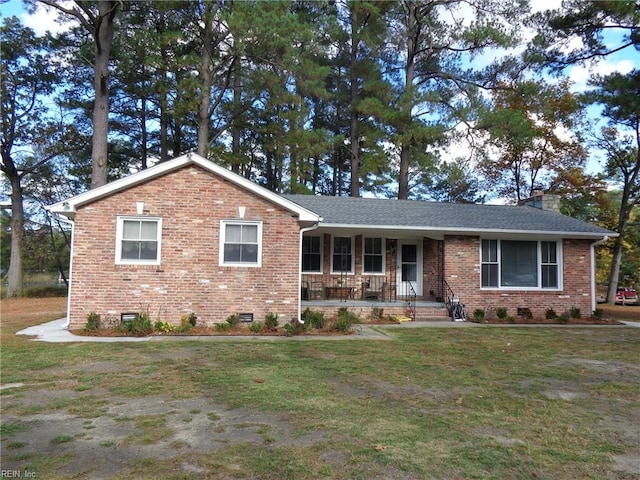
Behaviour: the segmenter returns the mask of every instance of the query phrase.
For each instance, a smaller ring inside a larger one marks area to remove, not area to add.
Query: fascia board
[[[360,230],[391,231],[421,232],[430,233],[469,235],[483,236],[484,235],[528,235],[540,237],[545,236],[567,238],[599,239],[606,237],[610,238],[619,236],[616,232],[606,233],[584,232],[552,231],[528,230],[492,229],[463,229],[455,227],[440,227],[395,225],[369,225],[347,224],[322,223],[318,226],[323,229]]]

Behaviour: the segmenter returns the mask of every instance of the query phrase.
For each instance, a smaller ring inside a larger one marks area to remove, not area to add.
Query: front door
[[[422,296],[422,243],[418,241],[399,240],[397,253],[398,257],[397,260],[399,281],[397,285],[397,293],[398,297],[405,297],[413,294],[414,291],[417,296]]]

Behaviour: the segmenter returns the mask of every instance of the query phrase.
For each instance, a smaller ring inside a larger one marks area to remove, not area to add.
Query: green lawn
[[[106,344],[45,344],[3,334],[2,383],[20,383],[24,386],[2,390],[2,467],[39,473],[38,478],[89,478],[98,471],[104,478],[241,479],[636,479],[640,476],[640,329],[625,328],[491,328],[387,329],[391,341],[246,341],[240,342],[178,341]],[[100,460],[86,462],[89,453]]]

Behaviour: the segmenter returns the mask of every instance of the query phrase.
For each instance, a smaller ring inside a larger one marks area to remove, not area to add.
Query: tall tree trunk
[[[109,97],[108,87],[110,50],[113,37],[113,21],[115,17],[117,6],[119,2],[111,0],[98,0],[98,17],[95,22],[94,28],[95,52],[94,79],[95,101],[93,115],[92,160],[92,166],[91,189],[107,184],[108,164],[108,131]]]
[[[637,202],[637,196],[640,189],[638,180],[640,173],[640,150],[637,150],[636,163],[630,163],[629,168],[621,167],[624,178],[624,185],[619,213],[618,227],[617,230],[619,236],[614,239],[612,262],[609,277],[609,284],[607,294],[607,303],[614,303],[617,289],[621,263],[625,230],[633,208]],[[640,144],[640,134],[638,134],[638,144]]]
[[[350,137],[351,171],[350,194],[353,197],[360,197],[359,167],[360,161],[359,131],[358,130],[359,123],[358,112],[359,90],[359,83],[357,69],[357,54],[360,42],[358,32],[356,6],[351,11],[351,39],[350,62],[350,101],[351,105],[350,118]]]
[[[160,163],[169,160],[168,145],[168,117],[169,113],[168,102],[168,95],[166,87],[161,86],[161,90],[159,93],[159,110],[160,120],[159,118],[160,128],[159,134],[160,142]],[[165,71],[162,72],[166,75]]]
[[[622,256],[622,236],[617,236],[614,240],[612,255],[612,261],[609,276],[609,281],[607,293],[607,303],[614,304],[617,291],[618,281]]]
[[[206,159],[209,146],[209,112],[211,101],[212,70],[211,69],[213,53],[213,13],[214,6],[212,2],[206,2],[204,16],[204,29],[201,68],[201,87],[199,111],[198,139],[197,153]]]
[[[232,163],[231,168],[233,172],[238,173],[240,172],[240,153],[241,131],[241,116],[242,82],[242,75],[241,60],[239,56],[234,58],[231,66],[233,78],[233,111],[232,136]]]
[[[144,95],[141,100],[141,154],[142,158],[141,160],[142,164],[141,167],[144,171],[144,169],[148,168],[148,164],[147,160],[148,154],[148,141],[147,118],[147,99]]]
[[[398,199],[408,199],[409,193],[409,177],[410,147],[411,141],[406,134],[412,120],[413,98],[413,85],[415,77],[415,63],[416,47],[420,34],[417,23],[417,4],[414,2],[406,2],[407,10],[407,55],[405,69],[405,74],[404,101],[398,102],[402,112],[403,123],[397,128],[401,138],[400,153],[400,159],[398,183]]]
[[[23,197],[21,182],[21,178],[15,167],[10,177],[11,189],[12,215],[10,224],[11,228],[11,251],[9,267],[7,275],[8,284],[6,293],[8,297],[19,296],[23,294],[23,249],[25,241],[24,216]]]

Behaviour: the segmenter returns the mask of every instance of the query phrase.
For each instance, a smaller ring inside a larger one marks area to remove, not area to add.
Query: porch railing
[[[407,286],[404,295],[407,308],[410,313],[412,321],[416,321],[416,304],[417,294],[411,282],[405,282]]]
[[[444,302],[448,312],[451,317],[452,315],[452,302],[454,297],[456,296],[454,292],[448,283],[443,278],[442,282],[445,290],[445,295]]]

